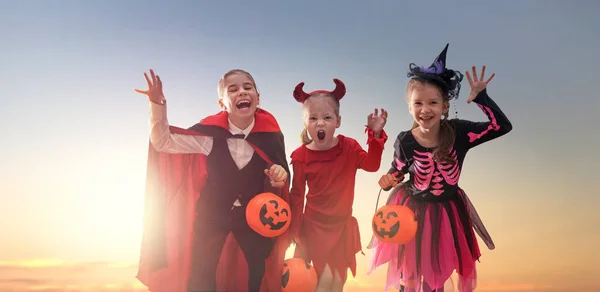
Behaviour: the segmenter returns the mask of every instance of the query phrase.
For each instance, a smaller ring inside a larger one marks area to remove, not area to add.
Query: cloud
[[[532,291],[536,292],[549,291],[555,291],[551,285],[536,284],[530,283],[515,283],[517,284],[509,283],[495,283],[497,284],[492,283],[492,284],[479,285],[477,291],[495,292],[514,291],[525,292]]]
[[[30,292],[98,292],[105,291],[134,292],[147,290],[135,277],[137,265],[130,263],[108,262],[70,262],[59,260],[44,259],[40,260],[6,261],[0,261],[0,291],[13,292]]]
[[[61,266],[65,264],[65,262],[61,260],[55,259],[38,259],[34,260],[30,260],[12,261],[0,261],[0,268],[4,268],[27,267],[34,267],[32,268],[41,267],[50,267]]]
[[[552,283],[533,278],[528,280],[505,279],[489,281],[491,280],[480,281],[475,291],[484,292],[551,292],[574,291],[586,291],[586,288],[594,288],[589,291],[600,291],[598,284],[592,284],[588,281],[576,282]],[[350,275],[343,291],[351,292],[384,291],[384,286],[385,278],[379,277],[360,277],[360,280],[353,279]],[[445,291],[452,292],[458,292],[458,289],[451,290],[447,285],[453,285],[447,282]],[[452,276],[452,281],[457,284],[456,274]],[[386,291],[397,291],[392,288]]]
[[[15,279],[0,279],[0,285],[7,284],[26,285],[40,285],[45,283],[46,282],[41,280],[35,279],[25,279],[17,278]]]
[[[5,292],[139,292],[148,290],[135,277],[137,270],[137,264],[130,262],[113,262],[105,261],[83,262],[74,262],[52,259],[39,259],[41,260],[0,261],[0,291]],[[587,274],[576,273],[571,275],[564,281],[556,281],[561,277],[510,277],[506,275],[489,275],[480,281],[477,290],[481,292],[547,292],[596,290],[600,291],[600,287],[594,276],[586,277]],[[386,270],[382,269],[370,275],[366,275],[365,267],[359,267],[356,279],[349,275],[344,291],[351,292],[383,291],[385,280]]]

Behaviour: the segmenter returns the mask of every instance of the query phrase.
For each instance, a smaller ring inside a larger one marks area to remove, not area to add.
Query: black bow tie
[[[235,138],[244,139],[245,137],[245,135],[243,134],[235,134],[231,137]]]

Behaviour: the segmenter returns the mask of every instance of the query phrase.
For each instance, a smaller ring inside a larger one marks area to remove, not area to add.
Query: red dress
[[[308,260],[312,262],[319,275],[327,263],[332,270],[337,270],[342,279],[346,280],[346,270],[350,268],[352,275],[356,276],[356,261],[355,254],[362,250],[357,220],[352,215],[352,207],[354,199],[355,179],[358,168],[370,172],[375,172],[380,168],[382,153],[387,136],[383,130],[378,139],[374,138],[372,130],[368,130],[368,152],[363,149],[356,140],[338,134],[339,143],[330,149],[321,151],[310,150],[304,144],[291,153],[291,163],[293,167],[293,177],[290,198],[293,217],[291,231],[299,242],[300,248],[296,247],[295,257],[300,257],[302,251]],[[302,212],[306,184],[308,187],[305,210]]]

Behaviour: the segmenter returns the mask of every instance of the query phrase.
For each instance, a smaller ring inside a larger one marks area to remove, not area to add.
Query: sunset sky
[[[218,111],[216,88],[219,77],[231,68],[243,68],[254,75],[261,93],[261,106],[276,116],[286,136],[287,155],[300,145],[301,111],[291,94],[295,84],[304,80],[307,90],[333,88],[332,78],[341,78],[349,90],[341,105],[342,125],[338,132],[365,143],[364,125],[368,114],[375,106],[390,111],[386,130],[391,138],[387,143],[381,168],[377,173],[358,172],[354,213],[360,225],[365,256],[358,254],[358,276],[348,281],[346,291],[383,291],[386,267],[366,276],[370,252],[365,248],[371,236],[370,224],[377,198],[377,179],[386,171],[392,158],[394,137],[413,124],[404,99],[408,63],[429,65],[448,42],[448,67],[465,71],[473,65],[487,65],[487,72],[497,74],[487,90],[513,123],[514,129],[508,135],[473,149],[467,156],[460,183],[471,198],[497,245],[491,252],[481,242],[483,255],[478,266],[479,291],[600,291],[598,246],[600,228],[598,178],[600,131],[597,127],[600,98],[598,90],[600,3],[594,0],[566,1],[240,1],[34,1],[0,0],[0,197],[0,291],[144,291],[135,276],[139,251],[148,136],[148,101],[132,89],[146,86],[142,73],[153,67],[163,80],[170,124],[185,128]],[[466,103],[469,87],[465,77],[462,93],[456,105],[460,119],[485,120],[485,115],[475,105]]]

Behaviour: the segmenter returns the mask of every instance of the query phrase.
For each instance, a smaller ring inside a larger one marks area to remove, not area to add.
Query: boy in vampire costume
[[[266,111],[258,108],[259,94],[252,76],[243,70],[232,70],[223,76],[219,82],[219,103],[224,110],[216,115],[209,116],[187,130],[167,125],[165,101],[160,78],[151,70],[151,79],[145,74],[149,90],[135,90],[149,97],[151,112],[150,116],[151,132],[147,171],[143,231],[140,261],[137,278],[153,292],[237,291],[268,292],[281,291],[281,273],[285,252],[291,243],[287,232],[276,238],[263,237],[250,228],[245,219],[246,205],[256,195],[265,192],[271,192],[280,196],[289,204],[288,168],[285,155],[284,138],[274,117]]]

